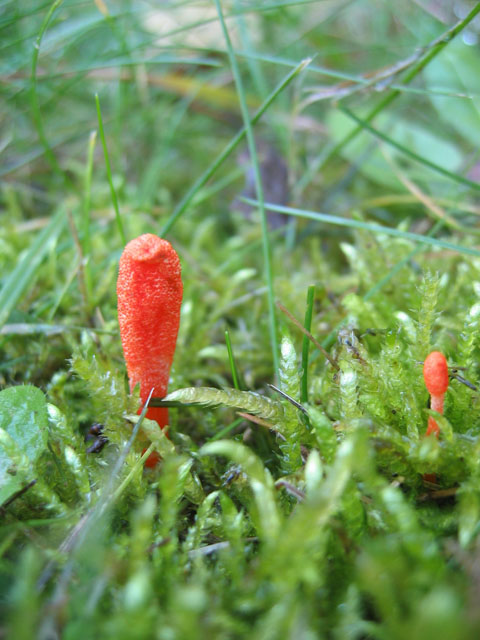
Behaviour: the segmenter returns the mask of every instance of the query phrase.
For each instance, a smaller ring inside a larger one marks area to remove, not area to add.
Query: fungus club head
[[[169,242],[152,234],[144,234],[129,242],[126,246],[120,260],[117,289],[120,332],[129,379],[130,387],[140,384],[140,393],[142,400],[146,400],[152,388],[154,388],[154,396],[161,397],[167,393],[169,374],[174,355],[180,319],[180,309],[183,290],[181,278],[180,262],[177,254]],[[147,417],[158,421],[161,427],[168,423],[168,414],[165,408],[157,409],[151,408],[147,413]]]
[[[441,352],[435,351],[428,355],[424,362],[423,373],[426,386],[429,392],[433,396],[438,396],[444,394],[448,387],[449,382],[448,373],[448,365],[445,357]]]

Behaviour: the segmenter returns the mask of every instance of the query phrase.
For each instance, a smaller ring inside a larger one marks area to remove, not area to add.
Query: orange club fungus
[[[448,367],[445,356],[440,351],[434,351],[429,354],[424,362],[423,372],[425,384],[430,394],[430,408],[438,413],[443,414],[444,406],[444,396],[449,384]],[[428,420],[428,425],[426,435],[435,434],[438,438],[439,430],[438,424],[431,415]]]
[[[152,389],[154,397],[164,397],[167,393],[170,370],[174,355],[180,320],[180,310],[183,291],[180,262],[177,254],[169,242],[152,234],[144,234],[134,239],[127,244],[121,256],[117,283],[118,313],[120,333],[131,391],[139,383],[141,400],[145,404]],[[161,429],[168,424],[168,409],[163,407],[151,407],[147,409],[146,417],[157,422]],[[147,461],[147,466],[154,466],[158,460],[158,455],[152,454]]]

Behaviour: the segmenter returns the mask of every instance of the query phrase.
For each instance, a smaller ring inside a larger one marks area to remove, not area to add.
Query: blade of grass
[[[277,306],[302,333],[306,337],[311,341],[330,363],[334,369],[339,370],[339,367],[335,360],[323,347],[316,339],[295,317],[281,302],[277,301]]]
[[[428,236],[418,234],[380,225],[323,213],[267,203],[266,204],[266,209],[272,211],[313,220],[339,226],[362,229],[376,233],[384,233],[391,236],[410,240],[417,243],[427,244],[435,247],[447,249],[457,252],[478,257],[480,256],[480,250],[473,248],[460,245]],[[251,199],[242,197],[241,200],[249,204],[256,204],[256,201]]]
[[[56,174],[59,175],[63,182],[67,182],[68,180],[66,175],[61,168],[53,151],[49,144],[44,131],[43,122],[40,111],[37,88],[37,70],[40,48],[43,37],[50,21],[54,13],[64,0],[54,0],[42,23],[33,48],[31,71],[30,96],[31,109],[34,125],[36,129],[39,140],[44,149],[45,156]]]
[[[362,210],[403,205],[414,205],[418,203],[418,197],[410,193],[400,194],[394,194],[392,193],[365,199],[361,204]],[[434,197],[428,196],[436,205],[450,209],[453,209],[461,212],[465,212],[480,216],[480,207],[474,205],[463,201],[459,202],[455,200],[442,197]]]
[[[45,149],[42,147],[38,147],[23,154],[16,158],[11,162],[0,167],[0,178],[13,173],[18,170],[41,157],[45,154]],[[80,134],[76,133],[73,135],[64,136],[50,145],[52,149],[56,148],[68,143],[74,142],[83,138],[88,130],[80,132]]]
[[[84,197],[83,216],[81,228],[82,230],[82,248],[85,261],[84,268],[87,298],[87,307],[91,310],[92,281],[90,260],[91,250],[90,223],[91,191],[91,186],[93,170],[93,159],[97,133],[96,131],[92,131],[89,138],[85,176],[84,189]]]
[[[94,328],[84,325],[62,325],[42,323],[11,323],[3,325],[0,331],[0,335],[33,335],[38,334],[48,336],[71,332],[88,332],[92,334],[101,334],[118,336],[118,331],[104,329]]]
[[[64,297],[69,289],[77,274],[78,270],[78,264],[74,264],[69,272],[63,274],[65,281],[61,287],[57,287],[58,290],[53,297],[50,309],[47,316],[48,323],[52,322],[56,315],[62,301]],[[73,244],[73,237],[72,242]]]
[[[258,63],[254,56],[247,56],[247,62],[252,80],[253,80],[256,92],[263,100],[265,97],[265,88],[267,85],[262,68]],[[249,28],[243,13],[239,13],[240,5],[239,0],[234,0],[233,4],[234,10],[237,14],[236,18],[236,22],[238,26],[239,35],[244,49],[249,52],[253,50],[253,44],[252,42]],[[238,51],[236,55],[238,56]]]
[[[339,110],[359,125],[363,129],[370,132],[377,138],[385,142],[389,145],[415,161],[450,179],[458,183],[469,187],[480,192],[480,184],[458,175],[451,172],[412,151],[372,126],[357,116],[344,106],[338,106]]]
[[[99,125],[99,130],[103,148],[108,181],[109,183],[112,201],[114,207],[117,226],[123,245],[126,245],[126,239],[120,214],[116,192],[113,183],[108,151],[105,138],[102,117],[99,98],[98,94],[95,94],[96,107]]]
[[[237,418],[230,424],[226,426],[222,429],[219,432],[205,442],[214,442],[221,439],[228,434],[243,422],[244,422],[244,418]]]
[[[225,160],[229,157],[246,135],[246,130],[244,126],[231,140],[224,149],[213,162],[195,182],[175,208],[174,210],[161,229],[160,233],[161,237],[167,234],[192,202],[199,191],[215,173]],[[251,124],[256,124],[276,98],[310,62],[310,58],[302,61],[290,72],[285,77],[275,88],[251,119]]]
[[[88,321],[89,312],[88,295],[84,268],[85,264],[85,260],[81,243],[78,233],[74,218],[70,212],[68,212],[67,217],[71,233],[72,240],[78,256],[78,264],[76,270],[78,285],[84,311],[85,321]]]
[[[18,23],[18,21],[36,14],[41,11],[51,3],[45,2],[26,11],[22,12],[15,13],[15,15],[11,17],[7,17],[2,19],[0,23],[0,32],[14,24]],[[6,4],[8,7],[8,3],[5,3],[5,5],[2,4],[1,8],[2,10]]]
[[[113,503],[121,496],[125,489],[135,476],[142,469],[145,462],[150,455],[154,449],[154,445],[152,442],[142,455],[132,467],[130,471],[115,491],[113,495]]]
[[[351,82],[362,86],[368,83],[367,79],[360,75],[349,74],[338,70],[331,69],[314,64],[309,65],[309,71],[332,78]],[[294,68],[296,66],[295,62],[286,58],[268,55],[256,52],[252,52],[241,50],[236,51],[237,56],[248,59],[251,58],[258,61]]]
[[[308,403],[308,366],[310,342],[309,338],[304,334],[302,345],[301,374],[301,385],[300,402],[303,404]],[[304,327],[306,331],[311,332],[312,319],[313,313],[313,307],[315,291],[315,285],[308,286]]]
[[[31,284],[37,269],[55,241],[62,229],[66,218],[64,210],[59,210],[51,219],[48,225],[40,232],[32,243],[27,251],[6,279],[3,287],[0,292],[0,329],[4,325],[21,296],[29,284]]]
[[[277,379],[279,374],[279,349],[278,340],[272,265],[271,260],[271,251],[268,230],[268,226],[264,202],[264,194],[262,181],[254,136],[241,76],[239,68],[222,11],[220,0],[214,0],[221,27],[228,51],[228,55],[234,78],[244,123],[250,156],[253,167],[256,192],[261,221],[264,268],[264,274],[268,292],[269,328],[274,374]]]
[[[225,338],[230,366],[234,388],[241,391],[241,387],[239,383],[239,378],[235,361],[229,333],[229,331],[225,329]]]
[[[216,69],[221,68],[221,63],[217,60],[212,60],[207,57],[190,57],[183,55],[166,53],[156,55],[152,57],[138,58],[117,57],[112,59],[98,60],[86,64],[82,63],[64,70],[60,70],[52,77],[60,77],[74,73],[88,73],[94,77],[97,71],[115,69],[122,67],[128,68],[142,66],[157,66],[161,64],[201,66]],[[185,78],[184,81],[194,83],[195,79]],[[175,74],[166,74],[168,83],[168,77]],[[158,75],[158,82],[161,83],[161,77]],[[219,93],[222,93],[222,89],[218,88]],[[179,78],[178,82],[180,85],[181,81]]]

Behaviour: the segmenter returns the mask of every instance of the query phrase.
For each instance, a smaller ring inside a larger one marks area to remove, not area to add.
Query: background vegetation
[[[479,250],[480,133],[479,2],[339,0],[173,2],[3,0],[0,4],[1,178],[0,276],[0,635],[13,638],[210,638],[457,639],[479,637],[480,551]],[[180,332],[170,386],[170,440],[147,420],[137,420],[138,394],[129,395],[116,315],[115,273],[124,242],[146,231],[167,237],[180,254],[185,291]],[[452,375],[440,437],[424,437],[429,406],[420,363],[433,348],[446,353]],[[163,456],[155,470],[144,469],[142,451],[149,445]],[[317,343],[304,336],[308,327]]]

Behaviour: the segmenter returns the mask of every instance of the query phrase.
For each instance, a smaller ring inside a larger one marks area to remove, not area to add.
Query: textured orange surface
[[[174,355],[180,319],[180,310],[183,291],[180,262],[177,254],[169,242],[152,234],[144,234],[129,242],[126,246],[120,260],[117,284],[118,314],[121,338],[131,390],[139,383],[141,399],[144,403],[153,387],[155,397],[163,397],[167,393],[170,369]],[[168,410],[164,408],[152,408],[148,409],[146,417],[157,421],[161,428],[168,423]]]
[[[425,383],[430,395],[437,396],[446,392],[449,383],[447,362],[445,357],[441,352],[435,351],[429,354],[425,360],[423,371]]]
[[[435,351],[429,354],[425,360],[423,371],[425,383],[428,390],[431,395],[430,408],[439,413],[443,414],[444,406],[444,395],[448,387],[449,382],[448,373],[448,365],[445,357],[441,352]],[[434,434],[438,437],[440,430],[437,423],[434,418],[430,416],[428,420],[426,435]]]

